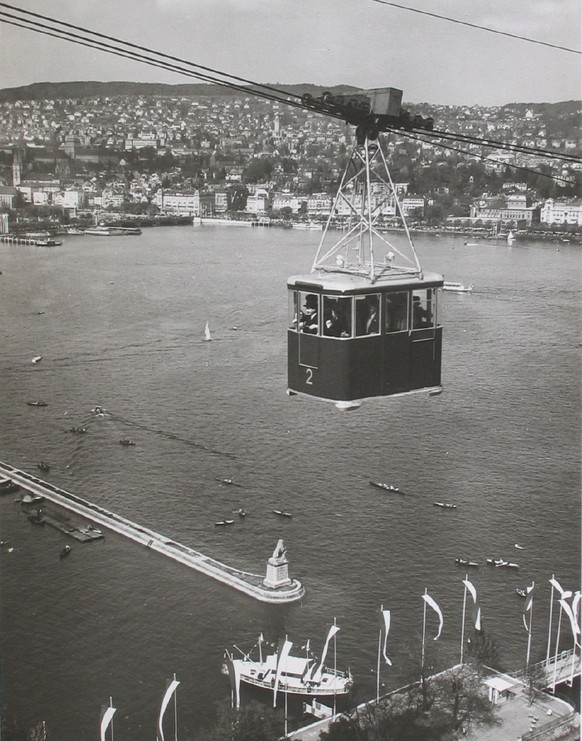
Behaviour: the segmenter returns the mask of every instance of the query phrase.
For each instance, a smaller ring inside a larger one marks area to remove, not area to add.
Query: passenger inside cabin
[[[431,317],[430,310],[424,306],[420,296],[414,294],[413,299],[413,328],[417,329],[420,328],[425,328],[431,326]]]
[[[314,334],[318,334],[318,297],[314,294],[307,294],[301,313],[299,325],[299,331],[307,333]]]
[[[339,300],[334,302],[326,298],[326,318],[324,324],[324,335],[332,337],[349,337],[348,325],[345,314]]]
[[[405,291],[386,295],[386,331],[391,332],[395,332],[402,331],[407,329],[408,319],[407,315],[408,295]]]
[[[356,304],[356,315],[357,335],[360,336],[379,334],[379,299],[378,295],[371,295],[362,298],[358,298]]]

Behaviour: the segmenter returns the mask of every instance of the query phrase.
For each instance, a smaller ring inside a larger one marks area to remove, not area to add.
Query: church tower
[[[12,173],[13,177],[13,186],[16,187],[21,183],[22,169],[22,156],[20,150],[15,150],[13,157]]]

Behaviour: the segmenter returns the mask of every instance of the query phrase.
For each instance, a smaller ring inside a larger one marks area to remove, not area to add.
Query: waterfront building
[[[540,222],[545,224],[568,225],[575,225],[582,226],[582,199],[547,199],[540,210]]]
[[[186,216],[200,216],[200,195],[198,190],[194,191],[183,191],[181,192],[161,189],[156,193],[155,204],[162,213],[167,213]]]
[[[0,186],[0,206],[5,206],[11,209],[14,208],[15,200],[18,194],[17,188],[10,186]]]

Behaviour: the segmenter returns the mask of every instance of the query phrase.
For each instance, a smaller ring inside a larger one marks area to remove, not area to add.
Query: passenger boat
[[[433,502],[434,506],[437,506],[442,508],[451,509],[456,509],[458,505],[454,504],[445,502]]]
[[[377,482],[370,480],[370,485],[380,488],[384,490],[393,492],[398,493],[402,493],[398,487],[381,482]]]
[[[288,512],[276,509],[274,509],[273,512],[274,513],[280,516],[286,517],[288,518],[292,518],[292,514]]]
[[[350,670],[342,671],[324,665],[329,639],[328,635],[322,659],[318,661],[308,650],[303,657],[287,654],[279,660],[279,650],[275,649],[272,653],[263,654],[261,638],[258,643],[259,655],[257,660],[251,658],[250,654],[243,654],[242,658],[236,658],[227,649],[222,670],[223,674],[230,675],[229,664],[234,668],[234,673],[243,683],[271,691],[275,691],[275,680],[278,675],[277,688],[284,693],[301,696],[330,697],[348,694],[353,684],[353,679]],[[289,646],[289,641],[283,644]]]
[[[477,562],[471,561],[467,559],[461,558],[455,558],[455,564],[470,567],[478,567],[479,565]]]
[[[443,290],[446,291],[462,293],[468,293],[472,291],[474,287],[474,283],[471,283],[467,286],[461,283],[457,282],[449,282],[445,281],[443,285]]]

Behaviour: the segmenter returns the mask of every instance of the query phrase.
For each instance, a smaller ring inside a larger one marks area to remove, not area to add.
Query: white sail
[[[204,336],[204,340],[207,341],[211,341],[212,339],[211,335],[208,321],[207,320],[205,327]]]

